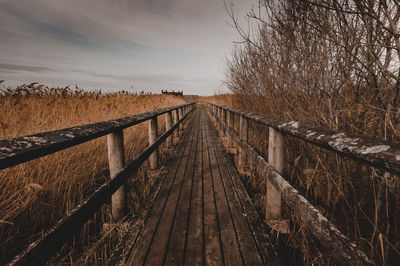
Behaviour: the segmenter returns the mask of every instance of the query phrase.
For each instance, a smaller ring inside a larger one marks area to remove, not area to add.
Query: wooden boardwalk
[[[208,116],[203,109],[198,108],[192,116],[177,149],[176,156],[166,164],[167,173],[163,179],[159,189],[151,204],[139,232],[130,246],[124,248],[129,250],[125,264],[132,265],[253,265],[280,264],[277,256],[268,238],[264,225],[255,211],[235,169],[232,164],[223,153],[223,149],[216,136],[216,132],[210,125]]]

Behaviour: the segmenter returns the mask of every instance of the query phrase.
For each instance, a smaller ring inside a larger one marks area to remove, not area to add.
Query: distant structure
[[[172,95],[177,96],[181,96],[182,98],[183,94],[183,91],[179,91],[175,92],[173,89],[172,92],[167,90],[161,90],[162,94]]]

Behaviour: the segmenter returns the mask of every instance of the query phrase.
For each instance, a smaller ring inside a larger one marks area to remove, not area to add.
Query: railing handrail
[[[400,145],[391,143],[385,141],[363,137],[348,136],[345,132],[336,132],[325,127],[315,126],[311,126],[295,121],[284,121],[280,119],[272,118],[264,115],[211,103],[208,103],[222,109],[236,114],[262,125],[273,128],[283,134],[292,136],[322,148],[353,159],[371,166],[391,173],[396,175],[400,175]]]
[[[73,127],[36,134],[3,140],[0,140],[0,170],[20,164],[59,151],[78,145],[114,132],[123,129],[130,127],[171,111],[187,106],[195,104],[195,102],[191,102],[186,104],[160,109],[148,112],[111,120]]]
[[[33,137],[40,137],[45,143],[39,142],[30,145],[23,137],[2,141],[0,145],[4,143],[18,143],[22,140],[21,145],[13,148],[29,158],[25,160],[19,159],[20,163],[28,161],[59,150],[65,149],[101,136],[117,132],[122,132],[123,129],[148,120],[152,121],[149,125],[149,134],[156,139],[149,139],[149,146],[127,165],[114,173],[110,168],[111,179],[106,182],[88,197],[86,201],[80,204],[41,237],[31,244],[11,261],[8,265],[39,265],[43,264],[60,249],[65,242],[111,197],[126,182],[128,178],[136,175],[138,169],[143,163],[157,152],[159,146],[166,140],[172,137],[171,135],[178,127],[181,128],[181,124],[192,111],[190,107],[196,104],[196,102],[190,103],[168,108],[161,109],[128,117],[78,127],[48,132],[30,136]],[[157,116],[161,115],[167,113],[166,122],[166,132],[158,137],[157,130]],[[10,158],[18,158],[18,153],[8,152],[3,158],[3,162]],[[69,133],[71,129],[75,130],[73,135],[64,139],[60,138]],[[49,143],[47,142],[52,135],[61,137]],[[174,124],[172,126],[171,113],[175,110]],[[43,154],[37,156],[31,152],[39,151]],[[45,153],[46,148],[52,149],[52,152]],[[119,135],[122,141],[123,135]]]
[[[228,136],[228,147],[232,147],[234,141],[238,144],[239,152],[239,162],[238,169],[242,169],[249,157],[259,172],[264,176],[267,189],[266,196],[266,221],[268,225],[272,222],[281,219],[281,199],[283,199],[287,206],[298,216],[300,220],[305,226],[320,242],[325,249],[330,251],[336,262],[341,265],[371,265],[375,264],[344,235],[322,214],[289,183],[285,179],[279,171],[277,165],[282,165],[284,147],[282,143],[278,143],[276,140],[282,137],[277,137],[277,132],[268,124],[270,131],[268,153],[268,163],[247,141],[248,122],[245,119],[250,119],[254,121],[254,113],[246,112],[231,108],[225,107],[211,103],[208,105],[217,107],[210,110],[213,115],[222,134]],[[239,134],[235,131],[233,123],[234,121],[232,113],[240,114],[240,121]],[[261,114],[256,116],[262,118]],[[221,112],[223,110],[228,112]]]

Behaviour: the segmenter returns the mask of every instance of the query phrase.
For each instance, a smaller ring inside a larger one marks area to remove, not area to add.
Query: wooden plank
[[[232,213],[237,225],[238,238],[244,259],[246,265],[255,265],[259,264],[266,265],[279,265],[281,264],[275,251],[275,248],[272,244],[269,238],[265,224],[261,220],[252,203],[231,160],[222,152],[223,146],[216,142],[214,147],[216,147],[218,156],[217,157],[220,167],[222,175],[225,177],[224,182],[226,185],[230,203],[235,202],[235,197],[238,204],[231,204],[232,208]],[[253,239],[257,252],[254,251],[254,247],[252,245],[252,239]],[[215,136],[218,134],[213,130],[213,135]],[[261,262],[257,261],[261,256]]]
[[[212,183],[212,177],[210,164],[211,164],[208,154],[209,145],[207,139],[206,132],[206,123],[203,119],[202,135],[203,151],[203,167],[204,189],[204,247],[205,265],[219,265],[224,264],[224,261],[221,244],[221,238],[219,230],[218,220],[216,210],[216,206],[214,189]]]
[[[218,167],[217,160],[215,154],[214,148],[214,144],[211,138],[210,133],[209,125],[207,122],[206,131],[206,135],[208,146],[208,155],[211,163],[210,163],[212,182],[215,198],[217,215],[218,219],[221,241],[222,248],[223,252],[224,263],[228,265],[243,265],[243,260],[239,248],[237,240],[235,225],[233,223],[231,211],[228,204],[226,194],[222,182],[221,178],[221,174]]]
[[[203,211],[204,193],[203,186],[204,182],[203,175],[203,141],[204,115],[201,115],[200,120],[199,138],[197,142],[197,154],[195,164],[191,197],[189,219],[186,242],[185,261],[185,265],[204,265],[204,231],[203,220],[204,216]],[[203,113],[203,109],[199,112]]]
[[[195,119],[196,128],[194,132],[192,148],[190,152],[185,172],[183,177],[184,179],[180,195],[177,202],[176,211],[171,228],[167,246],[166,257],[163,262],[168,265],[182,265],[185,260],[185,248],[189,218],[190,207],[194,173],[196,156],[198,152],[197,148],[197,144],[199,141],[199,130],[200,124],[199,113],[197,113]]]
[[[215,156],[218,166],[220,173],[222,183],[224,187],[225,193],[231,214],[242,258],[245,265],[262,265],[263,263],[261,256],[257,247],[256,243],[244,214],[246,214],[246,210],[243,209],[240,203],[237,195],[232,181],[230,177],[230,173],[228,172],[220,145],[216,141],[214,134],[212,137]]]
[[[145,221],[144,228],[140,235],[136,245],[132,248],[133,252],[129,257],[126,263],[129,265],[139,264],[143,264],[149,247],[154,234],[160,222],[161,215],[165,207],[177,174],[178,169],[181,164],[184,160],[188,153],[190,148],[190,144],[189,140],[191,128],[193,127],[189,126],[187,132],[182,139],[181,144],[183,148],[180,152],[180,156],[178,160],[175,161],[173,165],[169,170],[168,175],[158,194],[154,205]],[[191,121],[190,125],[194,122]]]
[[[150,245],[144,258],[144,264],[149,265],[158,265],[163,263],[172,226],[175,218],[177,205],[180,197],[184,182],[184,178],[189,160],[189,156],[193,146],[195,132],[199,130],[194,126],[189,136],[188,148],[181,163],[178,168],[173,185],[164,208],[159,218],[160,222],[153,235]],[[198,125],[195,122],[194,125]]]

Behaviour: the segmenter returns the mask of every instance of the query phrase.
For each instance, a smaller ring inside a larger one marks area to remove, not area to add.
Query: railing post
[[[173,124],[176,125],[178,120],[179,120],[178,115],[178,111],[176,108],[173,112]],[[178,128],[176,129],[175,129],[173,134],[174,136],[173,138],[175,142],[177,142],[179,137],[179,128]]]
[[[284,139],[282,134],[273,128],[269,128],[268,158],[268,162],[278,173],[282,174],[283,170],[284,154]],[[271,220],[281,218],[281,193],[271,184],[267,178],[266,182],[267,184],[266,207],[266,218],[267,222]]]
[[[182,119],[183,116],[182,107],[178,109],[178,122],[181,118]],[[181,122],[179,125],[179,129],[178,134],[181,135],[183,130],[183,125]]]
[[[227,126],[227,116],[226,112],[228,112],[224,109],[220,109],[222,110],[222,133],[224,137],[226,137],[228,133]]]
[[[217,114],[218,114],[217,116],[219,120],[218,127],[219,134],[221,133],[222,125],[222,119],[221,119],[222,117],[221,112],[222,110],[219,106],[217,109]]]
[[[149,145],[152,145],[156,140],[158,136],[158,129],[157,120],[157,116],[149,120],[148,135],[149,141]],[[158,167],[158,148],[149,156],[150,168],[151,169],[157,169]]]
[[[171,111],[169,112],[167,112],[165,117],[166,127],[166,132],[170,130],[172,127],[172,116]],[[173,145],[173,134],[172,134],[167,138],[166,143],[167,148],[171,148]]]
[[[119,171],[121,171],[125,166],[124,143],[123,135],[123,131],[122,129],[107,135],[108,151],[108,156],[110,176],[113,180]],[[126,198],[125,187],[123,184],[112,196],[112,216],[115,221],[119,221],[126,215],[127,211]]]
[[[248,142],[248,120],[241,115],[240,116],[240,130],[239,128],[240,134],[239,132],[241,139],[242,139],[246,142]],[[244,150],[239,144],[239,169],[240,171],[244,171],[245,169],[244,170],[246,163],[246,155]]]
[[[216,126],[217,129],[218,127],[216,120],[217,122],[217,107],[214,105],[212,106],[213,108],[212,112],[213,110],[213,120]]]
[[[233,139],[230,133],[230,130],[233,130],[234,124],[234,115],[231,111],[227,111],[227,116],[228,114],[227,121],[227,143],[228,149],[232,148],[233,146]]]

